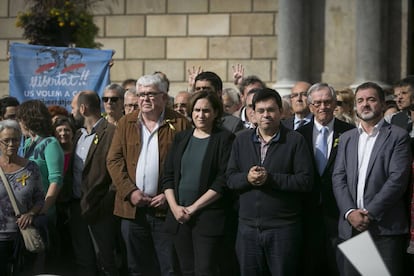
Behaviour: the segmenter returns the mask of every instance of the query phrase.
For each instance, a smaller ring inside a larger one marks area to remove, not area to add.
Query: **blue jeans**
[[[128,264],[129,275],[134,276],[142,275],[155,276],[159,276],[176,275],[176,265],[177,263],[174,250],[172,235],[164,232],[164,219],[148,214],[145,208],[141,208],[137,210],[136,218],[132,220],[123,219],[121,225],[122,235],[126,244]]]
[[[274,276],[278,275],[283,276],[297,275],[301,255],[302,243],[302,227],[300,223],[296,223],[284,226],[267,229],[261,229],[240,223],[239,224],[236,245],[236,251],[240,266],[240,274],[243,276],[270,275]]]

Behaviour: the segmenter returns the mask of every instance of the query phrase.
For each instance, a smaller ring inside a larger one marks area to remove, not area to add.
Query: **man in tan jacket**
[[[176,133],[190,127],[189,121],[183,116],[165,107],[169,99],[167,92],[167,83],[157,75],[144,75],[137,82],[137,94],[139,98],[139,110],[125,116],[119,121],[107,159],[107,166],[116,188],[114,214],[122,218],[122,234],[126,244],[128,261],[128,268],[131,275],[175,275],[174,262],[174,254],[172,240],[162,229],[167,208],[165,197],[162,192],[159,180],[162,173],[163,164],[170,146]]]

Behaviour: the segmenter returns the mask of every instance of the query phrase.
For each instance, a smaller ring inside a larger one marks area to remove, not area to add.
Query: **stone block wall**
[[[100,30],[97,40],[103,44],[102,48],[115,50],[114,65],[111,69],[111,81],[119,83],[128,78],[137,78],[141,75],[159,71],[165,72],[171,81],[170,91],[172,95],[187,87],[187,70],[193,66],[200,66],[205,70],[213,71],[219,74],[227,86],[232,85],[232,65],[240,63],[246,67],[246,75],[253,74],[257,75],[270,85],[275,83],[276,74],[275,70],[277,41],[276,30],[277,0],[116,0],[104,0],[94,6],[94,19]],[[8,66],[7,55],[9,42],[25,42],[22,38],[22,30],[15,26],[17,12],[26,10],[26,0],[5,0],[0,2],[0,95],[8,94]]]

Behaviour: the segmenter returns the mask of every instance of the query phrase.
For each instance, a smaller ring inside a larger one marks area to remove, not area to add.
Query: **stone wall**
[[[95,21],[100,29],[99,36],[96,40],[104,44],[103,49],[115,49],[114,65],[111,69],[111,82],[119,82],[127,78],[137,78],[141,75],[158,71],[165,71],[171,82],[170,92],[173,94],[187,87],[187,69],[193,66],[202,66],[205,70],[216,71],[227,85],[232,85],[232,65],[242,63],[246,68],[246,74],[256,74],[271,86],[275,81],[275,69],[277,41],[275,26],[277,11],[277,0],[116,0],[118,1],[106,0],[94,7]],[[8,63],[7,59],[8,43],[17,41],[22,42],[22,30],[15,26],[16,16],[19,11],[25,10],[25,0],[2,0],[0,4],[0,94],[8,94]]]
[[[128,78],[137,78],[141,75],[161,71],[167,74],[171,82],[171,95],[187,87],[187,69],[195,65],[217,73],[222,77],[226,87],[232,85],[232,65],[240,63],[246,67],[246,75],[255,74],[272,87],[277,81],[278,12],[281,1],[295,1],[305,6],[306,12],[303,18],[293,18],[304,26],[303,66],[305,73],[304,80],[312,82],[325,81],[340,89],[351,86],[356,80],[356,24],[357,20],[356,9],[359,0],[212,0],[102,0],[93,7],[94,19],[100,30],[97,40],[103,44],[103,49],[115,49],[114,64],[111,70],[111,81],[119,83]],[[378,42],[384,55],[381,59],[385,78],[379,80],[389,84],[413,72],[412,50],[413,20],[409,20],[414,0],[382,0],[381,30],[383,39]],[[15,26],[17,13],[26,9],[24,0],[1,0],[0,5],[0,95],[8,94],[8,66],[7,55],[9,42],[22,42],[22,30]],[[293,36],[298,34],[288,32]]]

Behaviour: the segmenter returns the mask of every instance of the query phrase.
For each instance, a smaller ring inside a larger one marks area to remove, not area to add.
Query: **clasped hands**
[[[191,218],[191,215],[196,211],[194,206],[192,205],[185,207],[184,206],[176,205],[175,207],[171,207],[172,212],[176,220],[181,224],[188,222]]]
[[[352,227],[361,232],[362,232],[368,229],[370,222],[370,220],[368,216],[368,211],[365,209],[356,209],[349,213],[347,219],[352,226]]]
[[[247,176],[247,179],[250,184],[254,186],[261,186],[266,182],[268,174],[265,168],[261,166],[254,166],[250,168],[250,169]]]
[[[131,193],[130,197],[130,201],[132,205],[139,207],[151,207],[155,208],[163,206],[166,202],[166,199],[164,194],[162,193],[152,197],[144,193],[140,190],[136,190]]]

